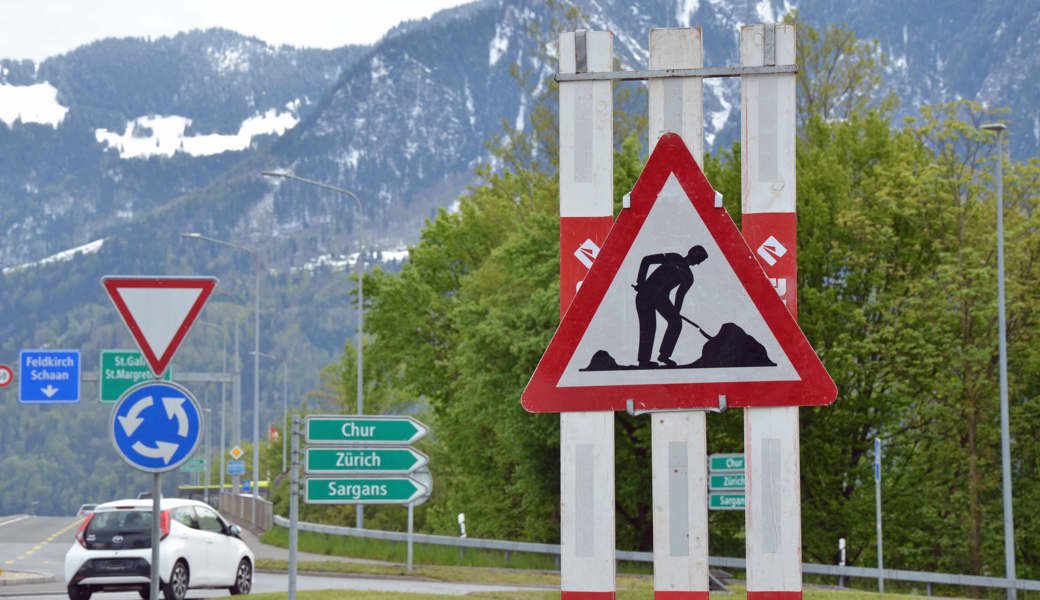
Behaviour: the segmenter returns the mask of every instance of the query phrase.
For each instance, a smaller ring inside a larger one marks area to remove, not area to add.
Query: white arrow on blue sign
[[[164,381],[150,381],[138,384],[127,390],[115,405],[111,421],[113,442],[118,452],[127,463],[140,470],[157,473],[175,469],[190,458],[199,441],[202,427],[200,406],[192,394],[180,385]]]
[[[80,369],[80,356],[78,350],[24,350],[20,352],[19,371],[19,403],[72,403],[79,402]]]

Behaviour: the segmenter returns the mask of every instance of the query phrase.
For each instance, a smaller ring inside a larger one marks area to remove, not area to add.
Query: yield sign
[[[117,310],[130,331],[156,377],[160,377],[185,336],[216,286],[217,279],[210,277],[197,278],[177,277],[109,277],[102,278],[103,284]]]
[[[659,141],[630,195],[631,204],[617,219],[522,395],[522,405],[531,412],[676,409],[760,406],[826,405],[836,399],[836,386],[771,283],[678,134],[665,134]]]

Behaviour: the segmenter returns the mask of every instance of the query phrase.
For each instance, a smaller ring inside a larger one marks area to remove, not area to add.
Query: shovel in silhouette
[[[694,326],[703,336],[709,340],[711,340],[716,337],[709,334],[701,327],[699,325],[688,318],[680,314],[679,316],[685,321],[690,324]]]

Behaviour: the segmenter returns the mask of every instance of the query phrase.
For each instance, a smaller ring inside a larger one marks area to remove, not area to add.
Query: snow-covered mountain
[[[426,217],[449,205],[471,180],[473,167],[488,156],[484,144],[500,133],[502,121],[522,129],[532,95],[509,72],[516,65],[535,74],[528,83],[553,72],[543,61],[551,35],[531,37],[531,24],[551,23],[550,5],[539,0],[482,0],[397,27],[376,45],[329,51],[276,47],[222,29],[151,40],[104,39],[39,64],[0,60],[0,214],[4,214],[0,267],[27,262],[100,237],[113,226],[147,216],[208,186],[235,177],[241,164],[293,170],[296,174],[346,187],[364,199],[365,224],[370,236],[392,243],[412,242]],[[924,103],[970,98],[1011,109],[1012,150],[1019,156],[1035,155],[1040,137],[1040,86],[1035,85],[1039,52],[1030,26],[1040,24],[1040,2],[945,2],[942,11],[920,4],[878,0],[845,4],[820,0],[780,1],[578,0],[588,28],[613,31],[621,68],[645,68],[649,28],[697,25],[704,29],[706,66],[736,65],[737,31],[741,24],[774,21],[796,5],[801,17],[818,28],[841,23],[863,38],[876,38],[894,65],[888,81],[908,111]],[[268,188],[241,200],[253,215],[213,224],[213,233],[258,240],[297,229],[338,205],[316,190],[282,185],[271,201]],[[707,80],[706,103],[708,147],[735,139],[738,126],[736,86],[733,81]],[[212,218],[196,213],[184,227],[203,228]],[[273,220],[259,217],[266,198],[275,205]]]
[[[503,124],[523,130],[537,90],[552,73],[554,10],[546,0],[480,0],[396,27],[376,44],[328,51],[278,47],[225,30],[198,31],[155,40],[105,39],[41,62],[0,60],[0,316],[0,362],[13,363],[20,348],[80,348],[85,358],[129,342],[98,281],[103,275],[218,275],[221,291],[207,306],[207,319],[245,324],[255,276],[263,279],[261,311],[263,352],[289,358],[293,405],[318,385],[320,368],[340,355],[356,321],[346,290],[353,285],[343,272],[364,245],[365,262],[395,269],[399,248],[415,241],[426,218],[453,204],[474,178],[474,167],[489,158],[485,144],[503,134]],[[704,33],[706,66],[736,66],[739,26],[776,20],[793,7],[812,26],[844,25],[864,39],[876,39],[892,64],[886,84],[899,95],[907,113],[924,104],[967,97],[1007,108],[1012,152],[1020,159],[1036,155],[1040,144],[1040,50],[1034,31],[1040,23],[1040,0],[946,1],[941,4],[870,0],[837,3],[831,0],[576,0],[585,28],[612,31],[620,69],[646,69],[648,33],[652,27],[700,26]],[[705,92],[707,149],[724,147],[739,136],[739,101],[736,80],[708,80]],[[359,216],[353,198],[321,188],[260,176],[266,169],[281,169],[352,192],[363,207]],[[259,260],[227,248],[183,239],[184,232],[197,232],[253,250]],[[208,370],[213,357],[200,350],[178,354],[179,368]],[[278,389],[277,369],[261,373],[262,390]],[[220,343],[199,333],[192,341],[215,353]],[[250,365],[246,365],[244,397],[252,395]],[[243,347],[251,347],[249,327],[242,327]]]

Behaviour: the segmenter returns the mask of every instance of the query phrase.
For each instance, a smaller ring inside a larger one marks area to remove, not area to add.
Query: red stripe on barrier
[[[612,591],[604,592],[582,591],[561,591],[561,600],[615,600],[616,596],[616,592]]]
[[[709,600],[709,591],[670,591],[654,590],[654,600]]]
[[[749,591],[747,593],[747,600],[802,600],[802,591]]]

